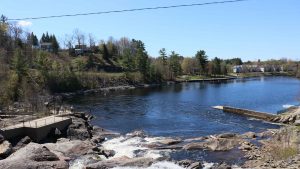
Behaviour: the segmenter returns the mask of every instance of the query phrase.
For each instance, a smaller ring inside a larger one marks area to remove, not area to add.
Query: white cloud
[[[18,21],[17,25],[23,27],[30,27],[32,24],[32,22],[26,21],[21,20],[23,21]]]

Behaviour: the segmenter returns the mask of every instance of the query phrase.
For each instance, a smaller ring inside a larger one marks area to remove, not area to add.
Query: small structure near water
[[[59,116],[53,115],[55,116],[50,116],[22,123],[4,128],[0,129],[0,134],[4,136],[7,140],[13,139],[19,137],[23,137],[28,136],[33,140],[37,142],[38,142],[46,138],[50,132],[56,129],[60,130],[61,131],[65,130],[72,122],[72,119],[68,117]]]
[[[279,116],[275,115],[269,113],[261,112],[245,109],[237,108],[226,106],[215,106],[213,107],[214,109],[223,110],[224,112],[228,112],[237,114],[254,118],[271,122],[273,122],[273,118],[274,119]]]

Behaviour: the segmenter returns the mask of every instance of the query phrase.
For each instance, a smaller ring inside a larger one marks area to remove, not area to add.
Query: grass
[[[270,151],[271,156],[276,160],[285,160],[291,157],[293,157],[298,154],[298,150],[297,148],[292,146],[286,147],[278,146],[274,146]]]
[[[176,80],[185,80],[183,81],[188,80],[199,80],[208,79],[219,78],[223,78],[227,76],[221,75],[210,76],[200,75],[184,75],[176,78],[178,79]]]

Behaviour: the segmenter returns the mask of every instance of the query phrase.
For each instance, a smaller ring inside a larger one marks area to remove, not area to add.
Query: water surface
[[[104,95],[102,94],[78,97],[73,99],[71,103],[82,109],[90,110],[96,118],[93,123],[102,127],[122,133],[126,133],[139,129],[144,130],[149,134],[155,136],[165,136],[194,137],[229,132],[243,133],[249,131],[259,132],[268,128],[277,128],[278,126],[260,121],[241,116],[212,109],[211,106],[222,105],[233,106],[243,108],[272,113],[282,110],[284,105],[293,105],[298,104],[297,100],[300,96],[300,80],[287,77],[260,77],[262,78],[243,79],[245,80],[238,79],[220,83],[197,82],[193,83],[186,83],[143,89],[138,89],[114,92]]]

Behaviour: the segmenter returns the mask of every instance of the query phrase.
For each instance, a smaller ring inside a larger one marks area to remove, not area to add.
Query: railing
[[[67,116],[57,115],[52,115],[54,116],[50,116],[39,119],[37,119],[29,121],[24,121],[20,123],[14,125],[3,127],[2,130],[8,130],[13,129],[26,127],[31,128],[37,128],[45,126],[52,124],[69,119],[71,118]]]

